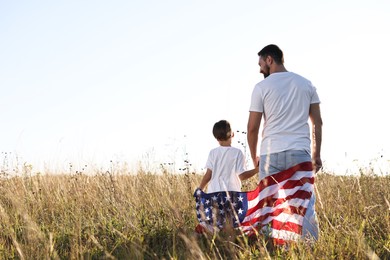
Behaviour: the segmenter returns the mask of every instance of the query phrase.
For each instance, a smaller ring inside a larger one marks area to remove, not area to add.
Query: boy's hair
[[[258,51],[258,56],[261,56],[264,60],[267,56],[271,56],[276,63],[276,64],[280,65],[284,63],[284,59],[282,50],[276,45],[272,44],[265,46],[259,53]]]
[[[230,124],[228,121],[224,120],[220,120],[220,121],[214,124],[213,130],[213,134],[215,138],[219,141],[224,141],[228,140],[231,136],[231,129]]]

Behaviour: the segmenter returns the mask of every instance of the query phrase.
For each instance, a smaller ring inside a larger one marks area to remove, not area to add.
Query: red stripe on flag
[[[302,226],[298,224],[291,222],[282,222],[275,220],[273,220],[271,225],[273,229],[280,230],[282,230],[296,233],[301,235],[302,233]]]
[[[298,190],[294,194],[284,197],[286,198],[281,198],[274,200],[273,207],[274,205],[274,207],[286,202],[287,201],[293,199],[297,199],[308,200],[311,198],[312,194],[313,193],[303,190]]]
[[[250,215],[251,214],[257,210],[263,208],[263,207],[272,206],[275,200],[273,198],[273,193],[272,195],[265,198],[261,200],[254,206],[252,208],[248,208],[247,211],[246,215]]]
[[[304,190],[298,190],[298,191],[291,195],[284,197],[286,198],[281,198],[277,199],[273,198],[275,194],[271,194],[268,196],[260,200],[256,205],[251,208],[247,208],[247,212],[246,216],[251,214],[260,208],[262,208],[268,206],[275,206],[280,204],[288,200],[295,198],[308,199],[311,197],[311,193]],[[282,186],[285,187],[294,188],[294,187],[303,185],[299,181],[294,183],[299,185],[293,186],[289,185],[292,183],[287,184],[287,186]],[[314,183],[314,178],[309,178],[311,184]]]
[[[300,164],[299,164],[284,171],[268,176],[261,181],[259,183],[255,190],[254,190],[247,192],[247,198],[248,200],[252,200],[258,197],[259,192],[263,190],[265,188],[289,179],[298,171],[311,171],[313,170],[312,163],[310,162],[304,162]]]
[[[282,245],[287,244],[285,243],[288,242],[283,239],[279,239],[275,238],[273,239],[274,245]]]
[[[261,180],[259,184],[260,188],[260,191],[267,187],[284,181],[289,179],[298,171],[306,171],[308,172],[313,170],[312,163],[310,162],[304,162],[302,163],[285,170],[272,175],[266,177],[262,180]]]
[[[305,183],[309,183],[314,184],[314,177],[305,177],[298,180],[290,180],[285,183],[280,189],[291,189],[297,186],[301,186],[305,184]]]
[[[275,217],[282,213],[286,213],[291,215],[295,214],[303,216],[306,211],[306,208],[302,206],[298,207],[292,206],[288,206],[286,207],[285,207],[278,209],[274,211],[267,215],[269,215]],[[303,215],[302,214],[303,211]]]
[[[259,196],[260,188],[260,187],[261,186],[257,185],[256,189],[251,191],[248,191],[247,194],[247,200],[249,201],[255,199]]]
[[[301,206],[302,207],[287,206],[267,213],[251,219],[247,221],[241,223],[241,226],[248,226],[253,225],[257,222],[261,222],[261,223],[266,219],[271,216],[274,217],[276,217],[282,213],[286,213],[291,215],[293,218],[293,214],[296,214],[302,216],[306,213],[306,208]]]

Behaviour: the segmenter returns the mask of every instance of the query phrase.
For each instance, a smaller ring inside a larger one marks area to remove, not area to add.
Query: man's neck
[[[288,72],[286,68],[285,69],[284,65],[277,65],[275,66],[271,69],[270,74],[275,73],[284,72]]]

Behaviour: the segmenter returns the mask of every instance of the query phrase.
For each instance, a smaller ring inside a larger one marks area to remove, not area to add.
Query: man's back
[[[310,152],[310,129],[308,123],[310,104],[320,102],[314,86],[308,80],[301,76],[291,72],[279,72],[272,74],[262,81],[257,84],[253,92],[250,111],[261,112],[264,116],[264,127],[262,137],[262,141],[260,154],[275,153],[288,150],[305,150]]]

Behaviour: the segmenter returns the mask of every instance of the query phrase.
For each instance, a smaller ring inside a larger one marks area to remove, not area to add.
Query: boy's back
[[[207,192],[209,193],[213,192],[226,191],[241,191],[241,181],[238,175],[245,171],[245,157],[243,153],[240,149],[234,147],[228,146],[220,146],[211,150],[206,164],[206,167],[212,171],[211,179],[208,185]]]

